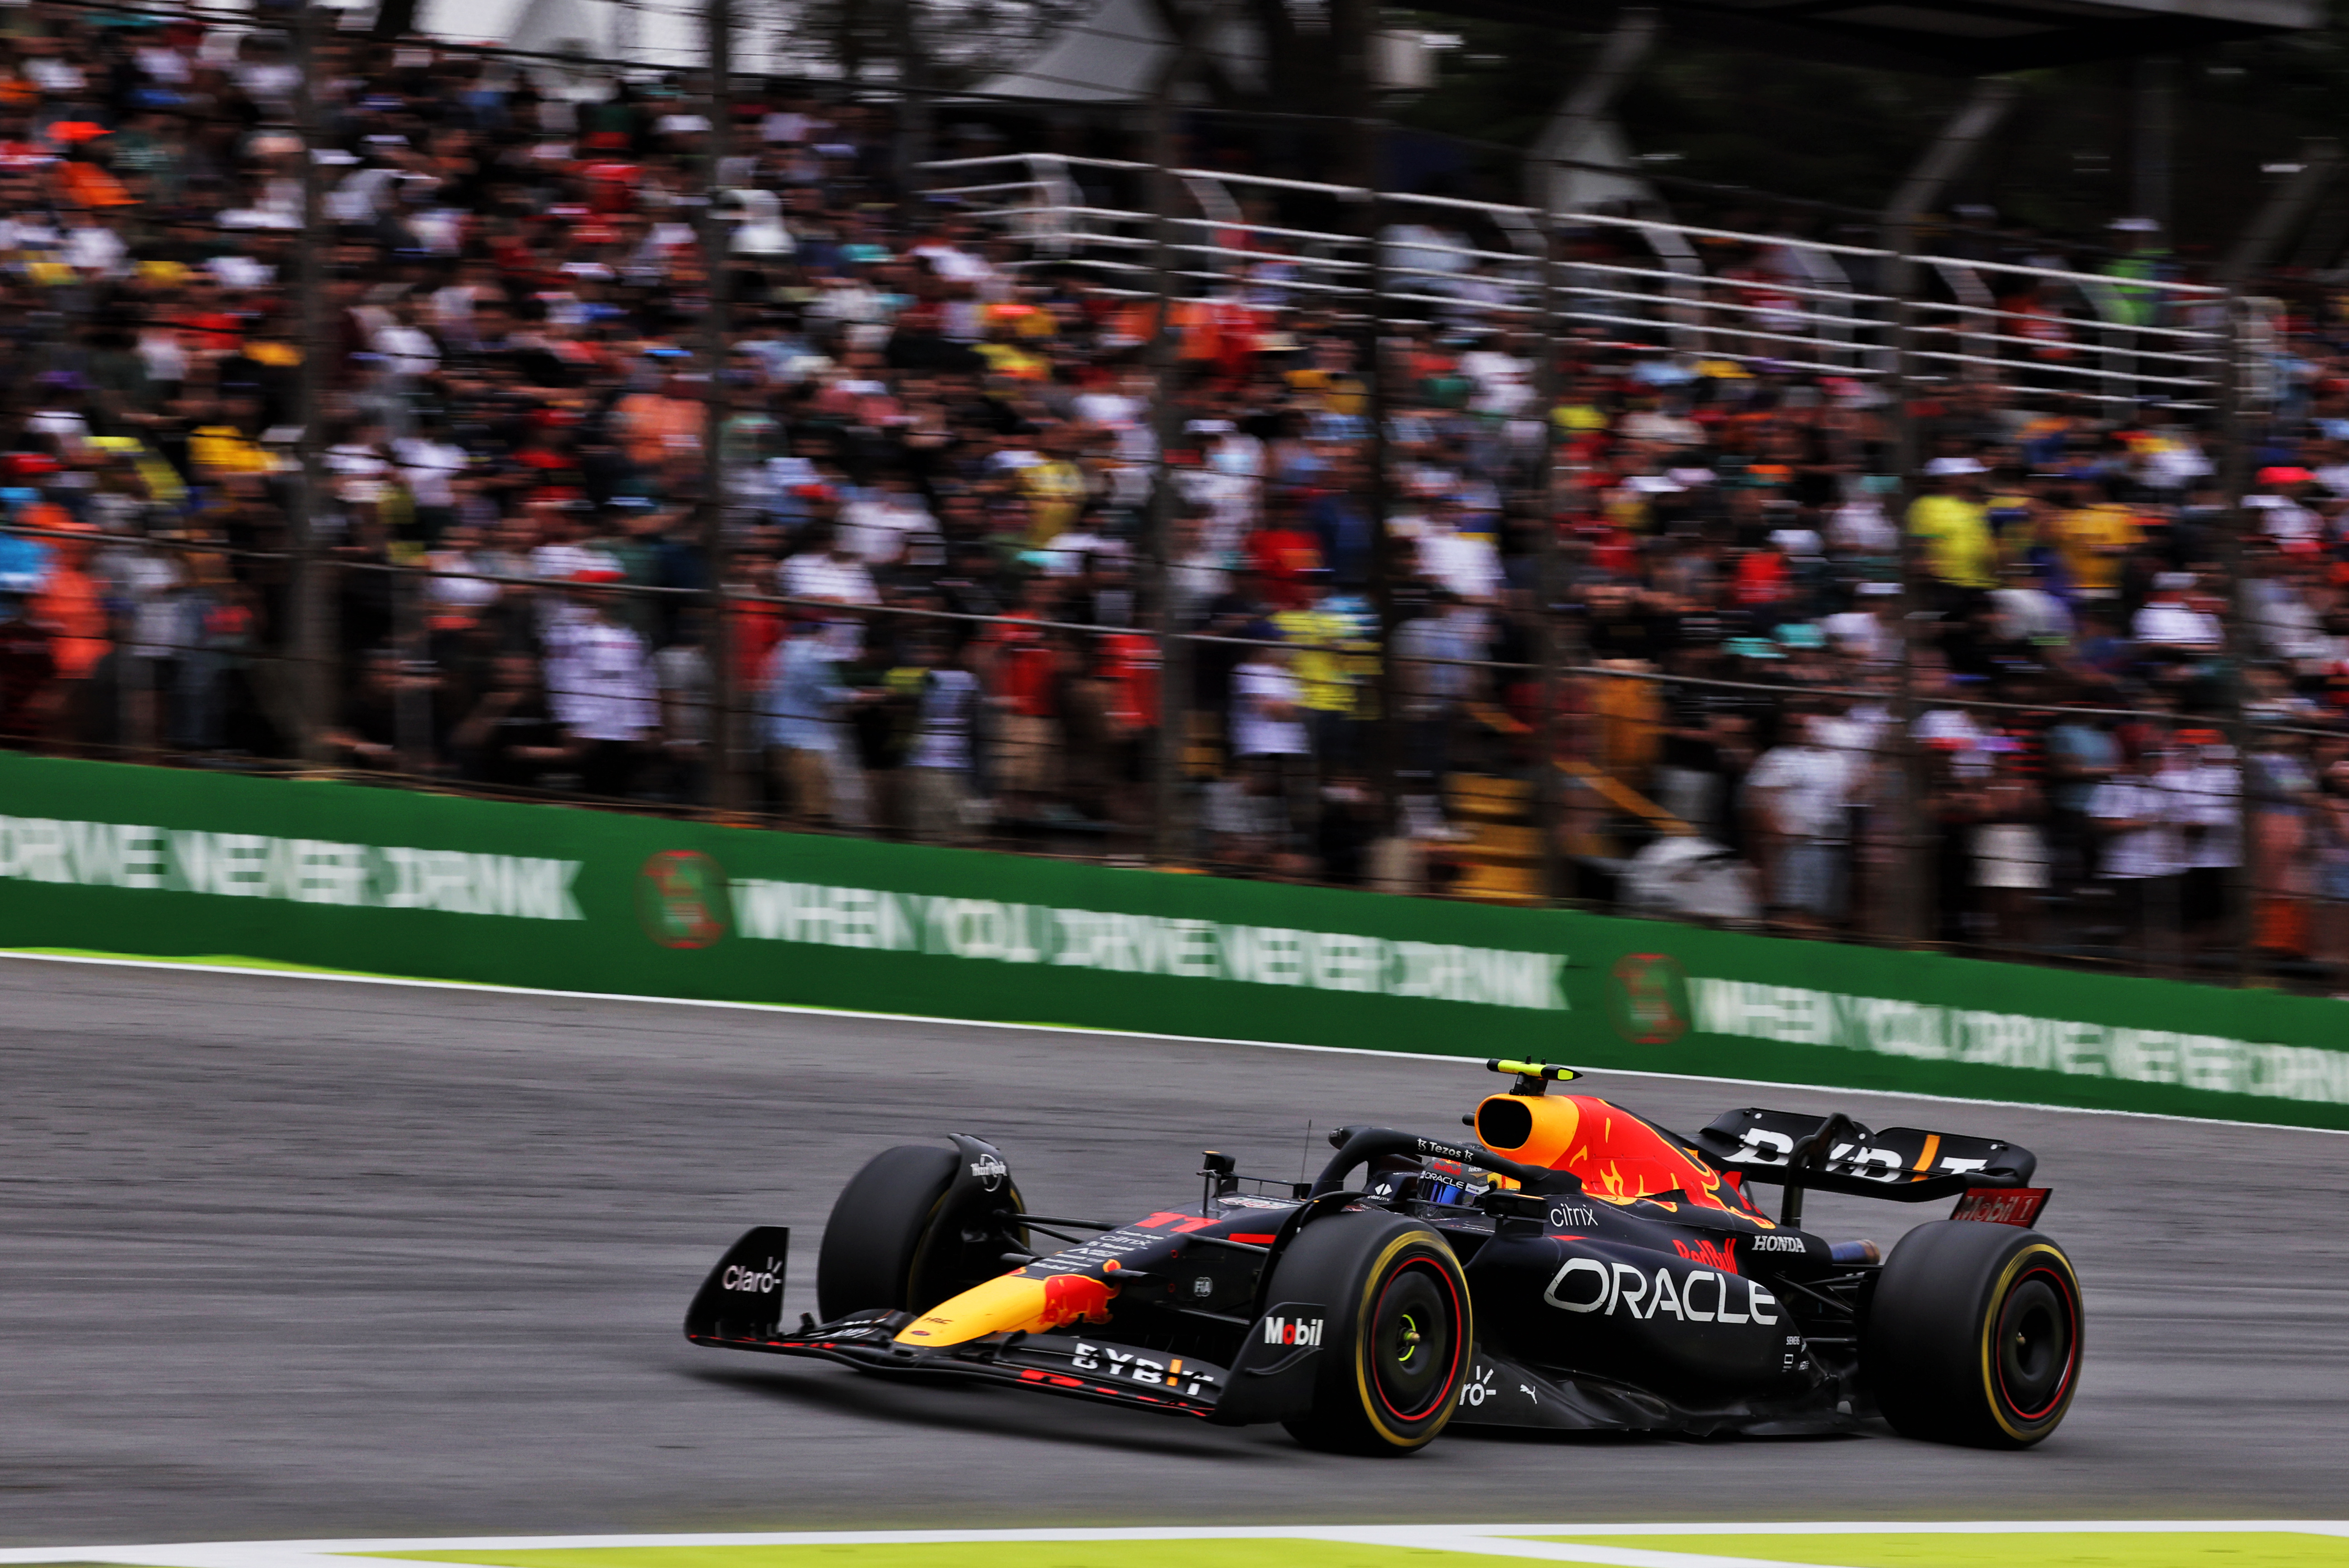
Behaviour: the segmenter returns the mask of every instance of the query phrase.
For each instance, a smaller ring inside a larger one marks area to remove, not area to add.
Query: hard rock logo
[[[1637,953],[1624,956],[1613,966],[1609,1001],[1610,1016],[1619,1034],[1632,1044],[1647,1045],[1671,1044],[1686,1033],[1690,1026],[1687,980],[1677,960],[1664,953]]]
[[[678,850],[656,853],[640,868],[636,898],[640,922],[647,936],[658,945],[673,949],[699,949],[712,945],[727,935],[729,905],[725,872],[713,858],[698,852]]]

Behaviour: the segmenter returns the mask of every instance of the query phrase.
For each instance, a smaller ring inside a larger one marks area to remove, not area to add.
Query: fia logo
[[[1008,1167],[1000,1158],[991,1153],[980,1157],[970,1165],[970,1174],[978,1179],[984,1190],[993,1192],[999,1189],[1008,1173]]]

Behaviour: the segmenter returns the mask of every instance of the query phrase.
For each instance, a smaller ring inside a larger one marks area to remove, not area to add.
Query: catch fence
[[[55,753],[600,805],[631,811],[1504,903],[1554,906],[2143,973],[2328,987],[2349,963],[2349,732],[2286,714],[2219,724],[2164,708],[1981,699],[1964,676],[1904,680],[1897,659],[1855,647],[1837,664],[1753,639],[1655,670],[1617,660],[1560,663],[1446,656],[1428,614],[1383,639],[1364,618],[1326,640],[1177,632],[1167,686],[1160,638],[1134,624],[1066,619],[1051,600],[999,616],[776,594],[739,580],[719,595],[492,569],[346,561],[321,568],[311,590],[347,618],[315,660],[227,611],[296,557],[206,542],[26,530],[79,568],[137,586],[87,669],[31,668],[21,638],[4,649],[8,744]],[[710,666],[712,605],[740,670],[730,701]],[[309,687],[329,695],[323,733],[299,732]],[[2224,679],[2213,659],[2179,670],[2176,693]],[[735,806],[711,812],[723,774]]]

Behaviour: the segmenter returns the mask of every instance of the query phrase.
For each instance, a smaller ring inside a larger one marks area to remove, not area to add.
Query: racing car
[[[1310,1183],[1246,1177],[1222,1153],[1204,1155],[1199,1196],[1123,1223],[1031,1213],[1000,1150],[968,1134],[882,1150],[850,1180],[832,1210],[815,1262],[817,1313],[781,1324],[789,1230],[754,1227],[725,1254],[691,1302],[685,1334],[703,1346],[824,1358],[878,1374],[953,1376],[1234,1425],[1277,1421],[1309,1448],[1363,1453],[1411,1452],[1455,1422],[1516,1428],[1771,1436],[1847,1430],[1879,1415],[1903,1436],[1989,1447],[2028,1448],[2055,1430],[2075,1395],[2083,1349],[2082,1293],[2064,1251],[2033,1227],[2047,1200],[2030,1152],[2007,1142],[1903,1127],[1874,1131],[1847,1117],[1738,1109],[1685,1138],[1596,1096],[1550,1090],[1578,1075],[1547,1063],[1494,1061],[1514,1082],[1465,1116],[1473,1144],[1371,1126],[1339,1128],[1332,1158]],[[1911,1228],[1885,1258],[1872,1241],[1833,1241],[1803,1228],[1803,1197],[1811,1190],[1918,1203],[1956,1199],[1954,1216]],[[1754,1189],[1782,1189],[1776,1217],[1765,1215]]]

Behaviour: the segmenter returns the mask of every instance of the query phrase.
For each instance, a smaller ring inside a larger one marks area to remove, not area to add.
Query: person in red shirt
[[[1736,565],[1733,589],[1735,602],[1752,615],[1756,628],[1765,632],[1775,625],[1793,590],[1786,552],[1775,542],[1766,541],[1744,554]]]
[[[1283,505],[1267,524],[1247,539],[1247,556],[1252,566],[1261,573],[1267,604],[1275,611],[1304,608],[1311,598],[1307,584],[1324,565],[1317,535],[1301,525],[1292,508]]]
[[[57,681],[43,716],[47,729],[61,741],[71,742],[80,729],[87,681],[110,649],[109,621],[100,584],[88,569],[95,549],[94,539],[47,539],[51,554],[47,572],[27,606],[32,623],[47,631]],[[22,520],[28,528],[85,535],[96,532],[52,504],[41,503],[26,508]]]
[[[1101,686],[1107,749],[1106,778],[1110,814],[1118,823],[1140,826],[1150,820],[1149,797],[1153,756],[1159,721],[1160,658],[1156,638],[1140,632],[1113,632],[1102,635],[1097,641],[1094,674]]]
[[[997,715],[993,775],[1007,817],[1021,818],[1032,815],[1057,785],[1061,749],[1059,691],[1062,653],[1052,634],[1031,623],[1051,618],[1053,587],[1050,578],[1035,577],[1025,585],[1020,604],[1005,621],[991,626],[974,646],[982,680]]]

